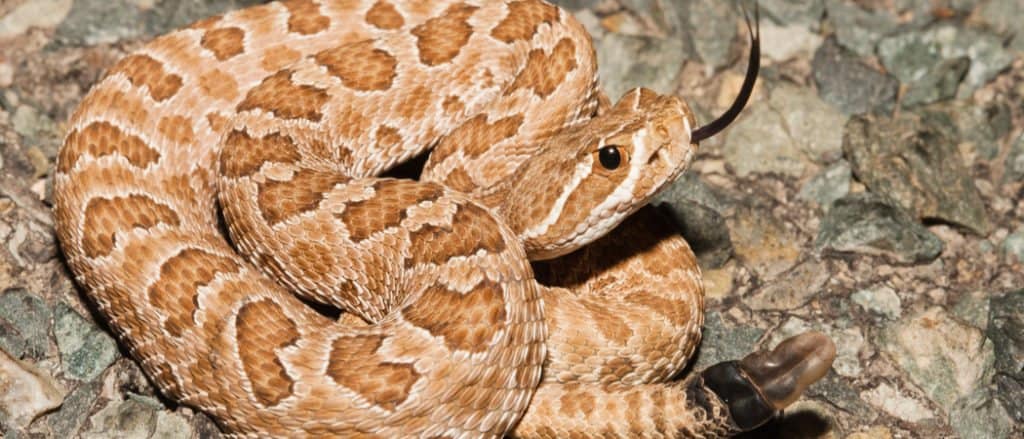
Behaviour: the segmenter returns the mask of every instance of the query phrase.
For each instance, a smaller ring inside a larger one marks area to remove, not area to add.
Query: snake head
[[[566,254],[601,237],[642,206],[660,189],[673,180],[689,166],[697,145],[691,142],[691,129],[695,124],[693,113],[683,101],[673,96],[662,96],[646,88],[631,90],[613,107],[587,122],[568,129],[546,140],[538,152],[511,177],[506,200],[498,209],[510,226],[519,234],[531,260],[547,259]]]

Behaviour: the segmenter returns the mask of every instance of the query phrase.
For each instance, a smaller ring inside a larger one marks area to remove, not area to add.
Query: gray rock
[[[729,233],[728,226],[723,216],[711,208],[696,202],[688,200],[679,200],[659,205],[673,220],[697,257],[699,265],[704,269],[712,269],[721,267],[732,255],[733,248]]]
[[[108,438],[111,431],[117,431],[119,436],[126,439],[148,439],[156,427],[157,417],[157,411],[152,407],[142,402],[132,399],[120,401],[112,401],[105,407],[90,418],[91,428],[80,436],[84,439],[99,439]]]
[[[1008,181],[1017,181],[1024,180],[1024,133],[1022,133],[1011,148],[1010,152],[1007,158],[1005,174],[1004,178]]]
[[[779,24],[786,25],[798,24],[816,29],[825,11],[824,1],[820,0],[760,0],[759,5],[763,13]]]
[[[1020,17],[1024,16],[1024,2],[1017,0],[989,0],[982,3],[978,9],[977,17],[995,31],[1005,36],[1011,35],[1016,33],[1018,37],[1021,35],[1020,28]]]
[[[26,105],[19,105],[12,117],[11,122],[15,131],[22,136],[22,144],[28,146],[41,146],[49,153],[51,157],[56,155],[57,145],[59,142],[57,138],[56,126],[53,120],[45,114],[41,114],[36,108]]]
[[[970,400],[977,389],[984,389],[992,379],[994,373],[993,366],[995,359],[994,345],[981,330],[965,324],[954,318],[940,307],[934,307],[892,324],[880,332],[880,346],[903,370],[908,378],[924,391],[929,398],[948,413]]]
[[[894,105],[899,83],[896,79],[875,69],[862,61],[853,53],[839,46],[833,38],[829,38],[816,52],[812,62],[813,77],[819,89],[819,93],[824,100],[834,105],[843,113],[848,115],[879,111],[890,111]]]
[[[696,173],[688,172],[680,176],[676,181],[672,183],[659,194],[655,196],[652,204],[659,202],[670,203],[679,200],[685,200],[694,202],[712,209],[721,214],[725,212],[729,207],[729,203],[704,183]]]
[[[1012,422],[1005,408],[993,399],[992,392],[985,386],[979,386],[972,392],[960,400],[950,411],[949,417],[951,426],[964,439],[1004,439],[1010,436],[1012,426]]]
[[[249,6],[266,2],[259,0],[160,0],[154,8],[147,13],[145,19],[146,33],[150,35],[159,35],[189,24],[196,21],[228,11],[240,9]]]
[[[127,0],[76,0],[73,5],[67,18],[57,27],[55,38],[64,44],[81,45],[92,45],[116,42],[140,37],[145,34],[145,22],[143,13],[136,5]]]
[[[963,226],[981,235],[986,235],[992,227],[985,207],[968,168],[962,162],[955,139],[950,136],[949,128],[928,113],[924,117],[902,112],[896,119],[872,116],[857,116],[847,124],[843,148],[857,178],[872,191],[889,197],[913,213],[916,217],[937,219]]]
[[[0,39],[5,39],[21,35],[31,28],[51,29],[62,21],[71,9],[73,0],[30,0],[19,4],[15,3],[16,7],[9,9],[5,6],[2,10],[6,13],[0,17]]]
[[[821,253],[856,253],[883,256],[899,263],[909,264],[927,262],[937,257],[943,249],[943,244],[940,239],[915,221],[905,210],[884,197],[869,193],[850,194],[836,201],[823,219],[814,246]]]
[[[884,411],[890,415],[908,422],[914,423],[933,418],[935,415],[926,405],[909,395],[904,391],[885,382],[876,386],[861,393],[861,398],[870,404]]]
[[[838,43],[852,50],[861,56],[874,56],[875,45],[882,37],[896,29],[898,25],[896,18],[885,12],[868,11],[861,8],[854,3],[838,0],[826,0],[825,4],[828,18],[835,29]]]
[[[1009,67],[1013,58],[1003,47],[1003,41],[999,36],[976,29],[964,28],[943,24],[921,31],[913,30],[888,37],[878,43],[878,53],[883,64],[898,78],[905,83],[910,84],[924,77],[926,73],[937,68],[945,60],[967,57],[971,60],[971,65],[957,95],[961,97],[968,97],[975,90],[989,81],[1001,71]]]
[[[959,86],[970,66],[970,59],[966,57],[961,57],[942,61],[939,65],[929,70],[919,79],[910,84],[901,102],[903,106],[908,107],[947,100],[955,97]]]
[[[933,125],[939,128],[947,129],[948,137],[955,139],[957,144],[965,144],[962,149],[973,151],[975,155],[984,160],[994,160],[1000,152],[1000,139],[1011,130],[1011,112],[1008,106],[998,101],[974,105],[963,101],[956,101],[932,105],[924,108],[919,112],[934,120]]]
[[[117,358],[118,354],[115,342],[108,334],[102,331],[65,304],[61,303],[56,310],[56,318],[54,331],[61,356],[62,366],[65,372],[70,376],[78,380],[91,381],[97,377]]]
[[[702,342],[694,356],[693,366],[694,370],[699,370],[714,364],[724,361],[740,359],[749,354],[755,349],[758,339],[763,335],[764,331],[756,327],[744,326],[732,327],[726,324],[718,312],[711,312],[706,315],[702,335]]]
[[[848,162],[844,160],[840,161],[815,176],[803,186],[798,194],[798,198],[814,202],[815,203],[827,210],[835,200],[842,198],[848,194],[852,180],[852,171]]]
[[[804,26],[798,24],[788,25],[776,25],[769,21],[764,21],[761,25],[761,34],[763,41],[771,41],[771,44],[762,45],[761,50],[763,55],[768,59],[775,61],[786,61],[797,57],[809,59],[823,42],[823,38],[819,35],[810,31]]]
[[[677,85],[676,79],[684,59],[693,59],[693,49],[687,47],[682,38],[658,38],[607,33],[604,37],[596,41],[599,67],[603,88],[614,103],[627,91],[636,87],[646,87],[661,93],[672,93]]]
[[[837,127],[843,126],[848,118],[831,105],[825,102],[810,88],[783,83],[772,89],[768,105],[777,111],[783,119],[785,129],[794,144],[804,152],[807,158],[818,163],[831,163],[840,158],[842,153],[842,134]]]
[[[886,286],[879,286],[879,287],[857,291],[851,295],[852,301],[868,311],[882,315],[890,319],[896,319],[900,317],[902,313],[901,306],[901,301],[899,297],[893,289]]]
[[[830,276],[827,268],[822,262],[812,259],[796,266],[787,272],[773,283],[769,284],[755,293],[743,302],[753,310],[791,310],[802,306],[821,293],[821,289],[825,284]]]
[[[992,298],[989,310],[989,319],[987,327],[987,336],[994,344],[997,396],[1007,409],[1011,417],[1018,423],[1024,422],[1024,289]]]
[[[58,410],[45,418],[46,423],[54,437],[77,437],[78,430],[95,403],[101,388],[101,383],[95,382],[91,383],[83,383],[66,397]]]
[[[727,65],[731,60],[729,56],[730,46],[737,32],[735,21],[741,14],[732,6],[733,2],[724,2],[717,0],[698,0],[690,2],[674,2],[684,6],[680,7],[680,13],[691,30],[690,35],[696,52],[704,63],[712,67],[719,68]]]
[[[1020,263],[1024,263],[1024,227],[1021,227],[1013,233],[1007,236],[1004,240],[1001,246],[1004,253],[1009,257],[1014,258]]]
[[[797,177],[802,174],[807,164],[802,152],[786,131],[782,116],[774,109],[765,105],[755,104],[745,110],[746,116],[737,121],[728,134],[722,153],[740,177],[756,173],[775,173]]]
[[[35,360],[40,360],[44,358],[49,348],[49,333],[51,312],[42,299],[23,289],[11,289],[0,294],[0,348],[19,359],[28,358]]]

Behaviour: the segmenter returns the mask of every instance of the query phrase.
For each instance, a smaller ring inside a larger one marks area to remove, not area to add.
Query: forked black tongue
[[[745,431],[758,427],[769,420],[782,410],[797,400],[809,386],[823,377],[831,367],[836,355],[836,347],[830,338],[818,332],[808,332],[787,339],[770,352],[764,351],[754,352],[741,360],[718,363],[701,372],[704,385],[718,396],[727,406],[730,417],[739,429]]]
[[[751,46],[746,74],[739,94],[727,111],[714,121],[693,131],[691,135],[691,143],[698,143],[719,133],[736,119],[747,103],[751,95],[759,73],[760,55],[759,10],[755,2],[755,21],[756,31],[752,24],[744,8],[744,17],[750,34]]]

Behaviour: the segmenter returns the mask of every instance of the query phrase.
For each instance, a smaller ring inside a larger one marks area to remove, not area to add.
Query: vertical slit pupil
[[[618,146],[612,145],[603,147],[599,151],[599,160],[602,166],[609,170],[613,170],[619,167],[621,163],[621,157]]]

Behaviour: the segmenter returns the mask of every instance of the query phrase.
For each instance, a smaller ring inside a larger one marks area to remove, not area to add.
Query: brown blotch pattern
[[[218,60],[223,61],[243,53],[244,47],[243,43],[245,34],[242,29],[235,27],[229,27],[225,28],[213,29],[205,32],[200,42],[202,47],[212,52]]]
[[[260,62],[261,67],[268,72],[275,72],[299,60],[301,56],[300,52],[289,47],[286,45],[282,44],[266,49]]]
[[[419,50],[421,62],[429,66],[434,66],[448,62],[455,58],[467,43],[472,33],[472,27],[467,23],[468,19],[478,7],[460,3],[451,6],[439,16],[429,19],[425,23],[414,28],[411,33],[418,38],[417,46]]]
[[[366,22],[378,28],[388,30],[393,30],[401,28],[404,24],[404,20],[402,16],[392,4],[384,0],[379,0],[366,12]]]
[[[288,374],[275,351],[294,344],[299,336],[296,324],[286,316],[278,304],[268,299],[245,304],[238,312],[236,319],[237,340],[239,355],[246,375],[250,382],[254,396],[263,406],[274,406],[293,393],[294,381]]]
[[[444,182],[446,186],[460,192],[468,193],[477,188],[472,178],[462,166],[458,166],[451,170],[445,178]]]
[[[174,337],[180,337],[187,328],[195,327],[194,314],[198,306],[197,289],[210,283],[218,273],[227,273],[236,272],[239,267],[235,262],[228,258],[216,255],[197,249],[186,249],[164,262],[160,269],[159,279],[148,289],[148,300],[156,307],[162,310],[167,317],[163,327]]]
[[[405,260],[405,267],[428,263],[439,265],[444,263],[451,257],[472,255],[481,250],[492,253],[502,252],[506,247],[504,240],[499,231],[499,225],[486,210],[474,204],[460,205],[453,217],[451,224],[447,226],[424,225],[419,229],[410,233],[409,258]]]
[[[506,320],[505,306],[501,286],[485,279],[467,293],[452,291],[442,285],[436,284],[426,289],[415,303],[401,311],[406,319],[412,324],[426,330],[435,336],[443,337],[448,349],[477,353],[487,350],[492,339],[500,330]]]
[[[388,410],[392,410],[407,399],[414,384],[419,380],[420,376],[412,364],[385,362],[376,354],[384,341],[384,336],[369,335],[354,337],[343,337],[334,341],[326,373],[333,378],[336,383],[361,395],[371,403],[378,405]]]
[[[111,69],[109,75],[122,74],[126,76],[133,86],[140,87],[146,86],[155,101],[163,101],[174,95],[182,86],[183,82],[181,76],[165,71],[163,64],[150,56],[142,54],[136,54],[124,58]]]
[[[270,181],[259,186],[258,205],[264,219],[271,225],[277,224],[295,215],[314,210],[323,199],[325,193],[332,189],[336,185],[348,181],[347,177],[337,174],[303,169],[296,172],[290,181]]]
[[[628,324],[619,316],[611,312],[607,306],[588,300],[581,300],[581,304],[590,314],[590,320],[601,334],[610,341],[620,346],[625,346],[633,334],[632,330]]]
[[[380,125],[376,132],[377,149],[384,150],[399,145],[402,140],[402,136],[397,129],[387,125]]]
[[[301,156],[295,143],[290,137],[277,133],[271,133],[259,138],[251,137],[247,132],[239,130],[232,130],[225,139],[220,161],[220,172],[225,176],[234,178],[251,175],[259,170],[263,164],[268,162],[281,163],[294,163],[300,160]]]
[[[389,228],[397,226],[406,218],[406,208],[428,200],[435,200],[443,194],[442,188],[436,185],[406,180],[382,180],[373,185],[375,193],[368,200],[354,202],[347,204],[344,211],[336,216],[345,223],[351,239],[356,242],[362,241],[376,233]]]
[[[569,390],[564,393],[560,399],[560,411],[562,415],[571,418],[575,418],[581,416],[586,417],[593,413],[596,407],[596,400],[593,395],[585,391],[577,390]]]
[[[375,48],[373,40],[365,40],[322,51],[315,55],[315,61],[327,68],[331,75],[339,78],[346,87],[360,91],[376,91],[389,89],[396,75],[397,59],[386,51]]]
[[[126,231],[136,227],[148,229],[162,223],[177,226],[181,223],[178,215],[169,207],[143,195],[130,195],[125,197],[105,198],[92,198],[85,208],[83,229],[84,233],[82,245],[86,255],[91,258],[108,255],[113,249],[116,243],[114,234],[119,231]]]
[[[98,121],[90,124],[84,128],[70,133],[65,143],[65,147],[61,149],[58,161],[58,172],[65,173],[72,169],[82,155],[88,154],[96,158],[104,156],[117,154],[125,158],[131,165],[141,169],[153,164],[160,159],[160,153],[151,148],[137,136],[127,134],[118,127],[106,121]]]
[[[329,18],[321,14],[319,8],[320,4],[311,0],[290,0],[283,3],[290,15],[287,23],[289,32],[298,33],[304,35],[311,35],[323,31],[329,26],[330,22]]]
[[[187,117],[175,115],[162,117],[158,123],[157,129],[166,139],[175,144],[180,145],[189,145],[193,143],[195,139],[191,119]]]
[[[664,317],[675,326],[684,326],[691,322],[692,313],[687,302],[679,300],[673,300],[648,292],[638,292],[625,297],[626,301],[644,306],[648,308],[652,311]]]
[[[465,105],[457,95],[450,95],[445,98],[442,104],[442,109],[447,113],[452,114],[460,112],[465,108]]]
[[[235,101],[239,93],[237,81],[230,75],[219,69],[214,69],[207,72],[199,77],[199,84],[205,95],[226,101]]]
[[[506,91],[505,95],[509,95],[520,89],[532,89],[537,96],[545,98],[555,91],[569,73],[577,67],[575,56],[575,45],[570,39],[561,39],[554,48],[549,56],[541,49],[535,49],[530,52],[526,65]]]
[[[469,158],[476,158],[488,151],[499,142],[515,135],[524,121],[523,115],[514,115],[489,123],[486,114],[481,114],[463,123],[444,138],[435,149],[433,160],[440,162],[456,151],[462,151]]]
[[[303,240],[300,240],[295,243],[288,253],[295,265],[304,277],[304,278],[316,283],[324,284],[330,281],[331,274],[337,265],[335,261],[334,254],[331,248],[321,243]],[[335,280],[332,284],[337,284]]]
[[[328,99],[327,91],[310,85],[300,85],[292,82],[292,70],[283,70],[266,78],[258,85],[249,91],[245,99],[238,106],[236,110],[240,112],[259,108],[286,119],[304,119],[315,122],[321,121],[322,116],[321,109]]]
[[[529,40],[536,32],[539,26],[544,23],[552,23],[559,20],[559,9],[553,5],[537,0],[523,0],[511,2],[508,6],[509,12],[506,18],[491,31],[493,37],[506,43],[512,43],[519,40]]]

